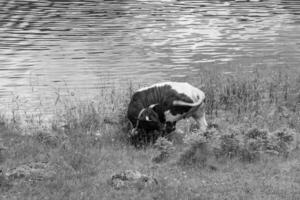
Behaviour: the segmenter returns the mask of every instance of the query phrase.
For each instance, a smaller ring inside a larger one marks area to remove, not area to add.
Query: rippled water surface
[[[51,105],[55,100],[55,92],[58,88],[67,87],[71,89],[75,88],[85,94],[92,94],[100,87],[109,87],[116,83],[141,82],[152,82],[169,79],[176,80],[187,78],[196,78],[203,68],[214,68],[230,72],[230,67],[237,66],[244,70],[262,66],[275,67],[299,67],[300,55],[300,1],[296,0],[231,1],[213,0],[183,0],[179,1],[171,0],[84,0],[1,0],[0,6],[0,99],[2,108],[10,104],[12,97],[26,97],[30,103],[39,102],[41,96],[48,98]]]

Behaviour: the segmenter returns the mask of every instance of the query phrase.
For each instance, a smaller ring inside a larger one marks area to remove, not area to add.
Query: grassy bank
[[[300,199],[300,163],[299,144],[300,122],[300,77],[278,71],[265,73],[260,71],[244,74],[224,74],[207,71],[199,75],[199,80],[193,80],[192,84],[201,88],[206,94],[207,118],[211,125],[209,130],[203,134],[193,130],[193,120],[186,120],[179,123],[177,132],[170,136],[169,140],[160,139],[156,144],[137,150],[127,142],[128,124],[125,115],[128,102],[132,93],[138,86],[129,84],[126,90],[121,90],[117,87],[109,90],[101,89],[93,100],[84,101],[73,94],[57,98],[55,115],[46,127],[41,120],[37,122],[32,119],[22,120],[20,116],[7,117],[4,112],[0,125],[1,140],[0,161],[2,172],[0,179],[0,199],[196,199]],[[110,183],[111,175],[127,169],[136,170],[156,178],[157,183],[148,187],[136,186],[132,188],[115,189]]]

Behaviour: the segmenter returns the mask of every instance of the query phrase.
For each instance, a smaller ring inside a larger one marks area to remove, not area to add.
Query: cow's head
[[[162,116],[161,117],[162,113],[161,113],[159,104],[153,104],[149,106],[140,111],[138,118],[139,123],[139,127],[150,130],[152,129],[155,130],[155,129],[160,131],[161,130],[164,128]]]
[[[158,104],[153,104],[147,107],[142,110],[139,116],[139,120],[143,121],[154,122],[160,122],[159,115],[157,112],[156,106],[157,108]]]

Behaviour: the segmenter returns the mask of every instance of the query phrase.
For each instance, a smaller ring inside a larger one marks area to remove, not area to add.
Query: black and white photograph
[[[0,200],[300,200],[300,0],[0,0]]]

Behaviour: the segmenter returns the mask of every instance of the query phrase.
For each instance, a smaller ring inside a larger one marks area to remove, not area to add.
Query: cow
[[[132,130],[130,134],[132,136],[138,135],[140,131],[144,132],[146,135],[154,131],[164,134],[168,134],[176,129],[176,122],[182,119],[191,117],[194,118],[200,130],[205,131],[207,127],[207,123],[205,117],[205,107],[204,102],[205,96],[204,92],[186,82],[161,82],[138,90],[133,94],[128,107],[127,116],[131,124]]]

